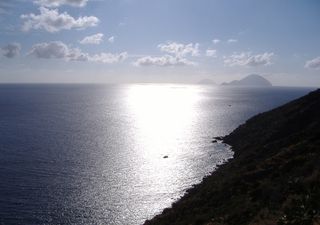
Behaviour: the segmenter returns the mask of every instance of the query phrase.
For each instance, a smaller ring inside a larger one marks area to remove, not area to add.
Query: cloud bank
[[[272,58],[274,55],[274,53],[269,53],[267,52],[260,54],[253,55],[251,52],[243,52],[241,53],[235,53],[228,57],[225,57],[224,64],[230,66],[244,66],[255,67],[259,66],[270,65],[272,62]]]
[[[197,63],[191,61],[186,58],[186,56],[199,56],[199,45],[198,43],[192,44],[194,43],[185,44],[174,42],[166,42],[168,43],[163,43],[158,45],[157,47],[159,48],[161,52],[164,52],[168,54],[164,54],[166,55],[156,57],[152,56],[145,56],[138,59],[133,63],[136,66],[164,66],[162,67],[169,66],[178,66],[197,65]]]
[[[96,54],[92,56],[89,56],[89,61],[96,62],[107,63],[109,64],[116,63],[124,61],[128,57],[128,53],[126,52],[121,52],[123,53],[116,54],[108,53],[104,53]]]
[[[67,12],[59,13],[58,9],[50,9],[43,7],[39,7],[40,14],[36,15],[34,13],[21,15],[21,19],[25,20],[22,27],[23,31],[28,31],[33,29],[37,30],[39,29],[43,29],[51,33],[60,31],[61,30],[79,29],[83,29],[96,26],[99,22],[98,18],[94,16],[88,16],[80,17],[76,19],[69,15]]]
[[[183,44],[175,42],[169,42],[165,44],[159,44],[158,47],[160,50],[160,51],[172,54],[178,57],[183,57],[189,54],[192,56],[199,56],[199,43],[194,43],[196,44],[191,43],[187,44]]]
[[[127,58],[127,52],[123,52],[118,54],[106,53],[102,53],[93,55],[83,52],[78,48],[71,48],[62,42],[58,41],[53,42],[48,42],[40,43],[33,45],[29,53],[29,55],[35,56],[36,58],[53,59],[51,58],[58,59],[62,59],[66,61],[88,61],[92,62],[109,63],[107,64],[121,62]]]
[[[196,65],[195,63],[184,58],[175,57],[170,55],[166,55],[158,57],[147,56],[139,58],[134,64],[136,66],[149,66],[153,65],[160,66],[179,66],[192,65]]]

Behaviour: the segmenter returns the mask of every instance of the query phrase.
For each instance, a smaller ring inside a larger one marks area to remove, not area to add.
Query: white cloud
[[[153,66],[151,65],[160,66],[173,66],[182,65],[180,66],[189,65],[195,65],[197,64],[184,58],[175,57],[170,55],[165,55],[163,56],[157,57],[147,56],[140,58],[133,64],[136,66]]]
[[[213,49],[207,49],[206,52],[206,56],[211,57],[217,57],[217,50]]]
[[[254,67],[258,66],[267,65],[271,64],[272,57],[274,56],[274,53],[270,53],[266,52],[261,54],[252,55],[252,53],[250,52],[243,52],[241,53],[235,53],[228,57],[225,57],[224,63],[227,65],[232,66],[238,65],[241,66],[247,66]]]
[[[85,6],[88,1],[89,0],[36,0],[35,3],[41,5],[41,6],[52,7],[58,7],[62,5],[68,5],[77,7],[81,7]]]
[[[165,44],[159,44],[158,47],[163,52],[173,54],[178,57],[183,57],[189,54],[192,56],[199,56],[199,45],[198,43],[192,44],[194,43],[184,44],[173,42],[169,42]]]
[[[84,38],[79,42],[82,44],[100,44],[103,40],[103,38],[104,34],[100,33],[95,34],[90,36],[88,36]]]
[[[39,7],[40,15],[36,15],[32,13],[30,14],[21,15],[21,18],[25,21],[22,28],[24,31],[28,31],[32,29],[43,29],[49,32],[57,32],[64,29],[69,30],[74,28],[77,29],[84,29],[90,27],[97,26],[99,19],[94,16],[88,16],[80,17],[76,19],[69,15],[67,12],[59,13],[58,9],[53,9],[51,10],[44,7]]]
[[[81,50],[73,48],[70,48],[62,42],[56,41],[57,42],[40,43],[33,45],[30,52],[28,54],[33,55],[38,58],[42,58],[49,59],[49,58],[64,59],[70,61],[74,60],[77,61],[84,61],[86,60],[88,55],[81,52]]]
[[[218,39],[213,39],[212,42],[215,44],[217,44],[221,41]]]
[[[12,58],[18,56],[20,53],[21,49],[21,45],[18,43],[11,43],[1,48],[1,54],[4,56],[8,58]]]
[[[312,69],[320,69],[320,56],[318,57],[317,57],[306,62],[305,64],[305,68]]]
[[[108,38],[108,42],[110,43],[114,43],[115,39],[115,38],[116,37],[112,36]]]
[[[49,58],[62,59],[68,61],[88,61],[92,62],[111,63],[115,63],[123,61],[127,58],[127,52],[118,53],[120,54],[104,53],[96,54],[92,56],[87,53],[82,52],[79,48],[71,48],[62,42],[56,41],[57,42],[40,43],[33,45],[29,54],[39,58],[51,59]]]
[[[116,54],[106,53],[102,53],[91,56],[90,55],[89,61],[105,63],[109,63],[108,64],[120,62],[125,60],[128,56],[127,52],[121,52],[123,53]]]
[[[158,66],[180,66],[193,65],[197,65],[197,63],[191,61],[186,58],[186,56],[190,55],[191,56],[199,56],[199,45],[198,43],[192,44],[194,43],[185,44],[174,42],[168,42],[165,44],[159,44],[158,47],[162,53],[163,52],[169,53],[162,56],[155,57],[151,56],[145,56],[138,59],[133,63],[136,66],[149,66],[153,65]]]
[[[235,43],[239,41],[236,39],[228,39],[228,41],[226,42],[231,43]]]

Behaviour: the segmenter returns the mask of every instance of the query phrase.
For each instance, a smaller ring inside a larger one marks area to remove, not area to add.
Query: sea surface
[[[0,88],[0,225],[7,225],[72,225],[128,224],[137,225],[159,213],[182,195],[189,188],[215,169],[217,165],[232,157],[232,152],[229,147],[219,143],[211,143],[212,137],[227,134],[253,115],[273,108],[309,92],[311,88],[246,88],[212,87],[203,85],[154,84],[109,85],[22,85],[2,84]]]

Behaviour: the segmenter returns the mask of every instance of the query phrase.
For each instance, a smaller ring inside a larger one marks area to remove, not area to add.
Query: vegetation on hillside
[[[184,197],[173,204],[172,208],[166,209],[162,213],[151,220],[145,222],[145,225],[185,225],[189,224],[218,225],[270,224],[279,225],[316,225],[320,223],[320,89],[301,98],[268,112],[260,114],[252,118],[235,130],[229,135],[223,138],[224,142],[232,146],[235,154],[232,160],[204,179],[202,183],[188,190]]]

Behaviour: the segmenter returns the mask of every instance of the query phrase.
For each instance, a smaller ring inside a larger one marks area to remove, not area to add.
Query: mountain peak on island
[[[264,87],[268,87],[272,86],[271,82],[266,79],[263,77],[259,75],[255,74],[251,74],[240,80],[236,80],[229,82],[222,83],[222,85],[231,86],[249,86]]]

